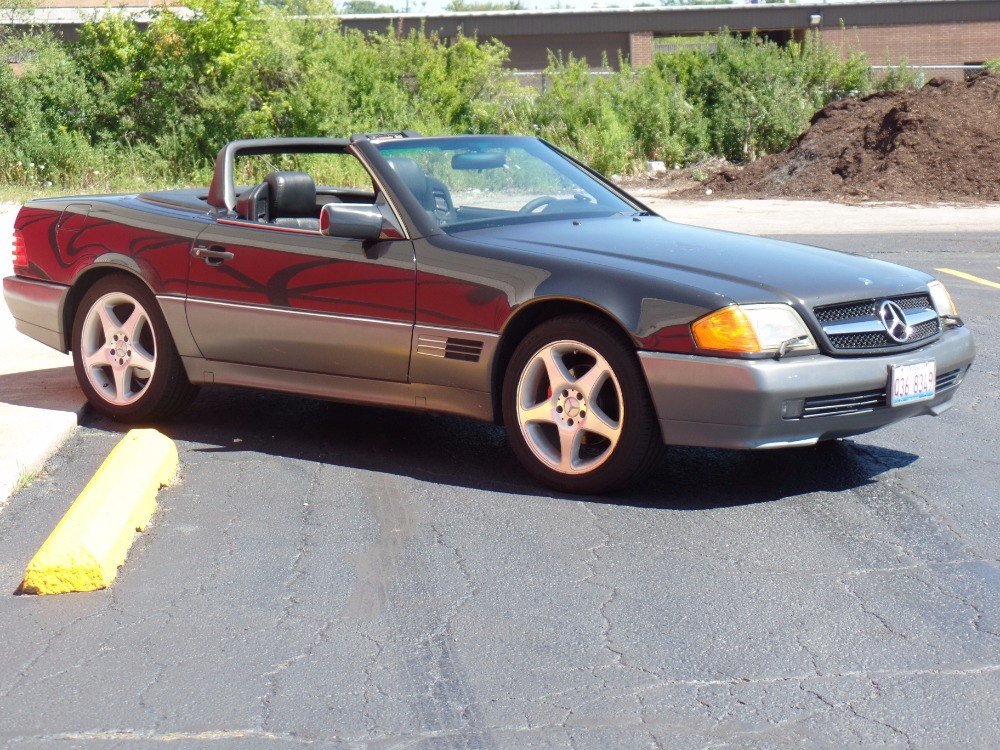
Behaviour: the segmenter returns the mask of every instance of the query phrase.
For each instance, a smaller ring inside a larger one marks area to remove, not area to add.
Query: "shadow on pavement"
[[[78,412],[86,400],[78,387],[72,364],[67,366],[13,373],[0,374],[0,402],[12,405],[54,410]]]
[[[220,387],[203,390],[194,404],[174,421],[153,426],[179,443],[182,451],[259,454],[310,461],[410,477],[418,480],[491,492],[594,501],[605,504],[677,510],[697,510],[760,503],[811,493],[844,491],[870,484],[882,473],[911,464],[918,456],[846,440],[807,448],[753,452],[674,447],[666,450],[662,463],[644,483],[623,492],[601,497],[561,495],[540,486],[527,477],[509,448],[503,428],[459,418],[336,403],[235,388]],[[83,421],[85,426],[122,434],[130,428],[90,413]]]
[[[696,510],[760,503],[809,494],[844,492],[874,483],[880,474],[910,465],[919,457],[913,454],[849,440],[824,442],[812,447],[757,451],[736,451],[681,447],[668,448],[661,465],[646,482],[627,498],[607,498],[605,502],[653,508],[660,507]]]

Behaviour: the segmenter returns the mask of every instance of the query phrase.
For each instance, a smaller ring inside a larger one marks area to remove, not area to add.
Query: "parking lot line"
[[[937,268],[937,272],[945,273],[977,283],[986,286],[1000,289],[1000,283],[995,282],[979,277],[959,271],[945,268]]]

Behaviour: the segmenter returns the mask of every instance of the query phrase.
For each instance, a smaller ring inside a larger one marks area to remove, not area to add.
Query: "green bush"
[[[623,64],[619,71],[594,76],[585,60],[550,58],[545,89],[532,105],[516,112],[522,130],[538,132],[603,171],[625,173],[640,170],[647,159],[687,164],[712,154],[736,161],[750,161],[763,154],[784,150],[807,126],[815,111],[836,98],[867,93],[871,88],[871,69],[862,55],[853,52],[843,61],[814,34],[804,42],[782,46],[754,35],[746,38],[723,34],[674,52],[657,54],[652,64],[637,70]]]
[[[6,54],[17,54],[24,63],[24,75],[17,79],[5,64],[0,75],[0,153],[0,174],[10,183],[32,187],[49,187],[59,184],[77,184],[90,166],[90,145],[87,134],[93,130],[97,108],[80,67],[66,48],[45,36],[25,40],[14,48],[8,47]]]
[[[925,81],[923,72],[908,66],[905,60],[895,65],[888,64],[886,68],[881,72],[873,70],[871,75],[872,87],[878,91],[911,90],[922,87]]]
[[[862,56],[852,53],[842,62],[838,54],[823,45],[817,35],[811,34],[805,42],[782,46],[754,35],[744,37],[722,34],[705,40],[705,44],[662,56],[659,64],[665,75],[671,75],[683,88],[687,101],[698,110],[707,131],[707,148],[712,154],[736,161],[750,161],[764,154],[782,151],[804,130],[815,111],[837,97],[867,93],[869,67]]]
[[[652,64],[637,70],[620,60],[618,68],[595,75],[585,60],[551,56],[542,91],[520,86],[504,67],[509,51],[499,43],[462,35],[447,41],[427,32],[366,34],[340,27],[330,0],[189,0],[190,18],[160,10],[144,30],[126,16],[109,14],[83,26],[74,45],[43,35],[7,40],[0,53],[24,61],[23,77],[0,65],[0,177],[4,184],[32,188],[108,190],[154,184],[205,183],[216,150],[229,139],[278,135],[333,135],[413,129],[428,133],[487,132],[539,134],[602,172],[625,174],[642,170],[647,159],[687,165],[713,155],[741,162],[784,149],[806,127],[813,112],[831,100],[889,86],[912,86],[916,79],[905,65],[876,76],[864,55],[853,52],[844,60],[813,34],[804,42],[782,46],[761,37],[720,34],[670,53],[657,53]]]
[[[703,152],[708,146],[707,126],[700,111],[686,100],[683,86],[661,64],[664,58],[658,57],[651,66],[637,71],[622,63],[620,70],[594,75],[585,60],[552,56],[545,74],[546,88],[533,102],[521,104],[512,117],[521,132],[534,132],[564,148],[600,171],[607,173],[630,173],[642,169],[646,160],[660,160],[672,163],[685,162],[691,154]]]

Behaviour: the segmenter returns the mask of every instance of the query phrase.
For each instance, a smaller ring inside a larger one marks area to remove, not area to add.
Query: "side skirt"
[[[401,383],[270,368],[213,361],[195,357],[181,357],[191,383],[206,385],[229,385],[276,391],[328,400],[456,415],[486,422],[494,421],[491,393],[437,385]]]

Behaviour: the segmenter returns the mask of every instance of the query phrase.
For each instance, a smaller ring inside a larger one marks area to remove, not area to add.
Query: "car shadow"
[[[661,463],[644,483],[618,493],[601,496],[559,494],[536,483],[520,468],[501,427],[460,418],[337,403],[228,387],[204,389],[193,406],[173,421],[155,425],[164,435],[191,445],[183,449],[207,453],[256,453],[410,477],[417,480],[490,492],[589,501],[603,504],[679,510],[695,510],[753,504],[813,493],[846,491],[875,482],[879,474],[911,464],[918,456],[852,441],[839,441],[808,448],[750,452],[677,447],[668,448]],[[131,428],[91,413],[82,420],[86,426],[121,434]]]
[[[804,495],[845,492],[875,483],[881,474],[910,465],[917,460],[918,455],[846,439],[826,442],[808,447],[753,451],[722,450],[686,447],[669,447],[660,464],[643,484],[622,497],[609,496],[603,502],[653,508],[668,507],[677,509],[698,510],[769,502]]]
[[[23,372],[0,374],[0,402],[16,406],[80,413],[86,401],[78,385],[72,364],[64,366]]]

